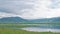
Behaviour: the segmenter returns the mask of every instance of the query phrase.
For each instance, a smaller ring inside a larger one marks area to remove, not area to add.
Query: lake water
[[[54,24],[20,24],[17,26],[23,26],[21,25],[26,26],[28,27],[24,27],[20,28],[22,27],[18,28],[15,26],[0,26],[0,28],[10,28],[19,30],[23,30],[36,32],[60,32],[60,25],[56,24],[58,25]]]
[[[20,28],[23,30],[36,32],[60,32],[60,25],[40,25],[38,26],[30,27]]]

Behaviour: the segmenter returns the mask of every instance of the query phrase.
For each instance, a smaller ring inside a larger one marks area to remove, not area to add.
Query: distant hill
[[[60,17],[56,17],[52,18],[47,18],[41,19],[29,20],[29,22],[40,23],[60,23]]]
[[[26,20],[19,17],[4,17],[6,18],[1,18],[0,21],[0,23],[17,23],[26,22]]]
[[[60,17],[50,18],[39,19],[29,20],[24,19],[19,17],[7,17],[3,18],[0,18],[0,23],[60,23]]]

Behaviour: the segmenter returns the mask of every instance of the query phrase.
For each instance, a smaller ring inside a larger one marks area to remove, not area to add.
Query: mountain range
[[[60,17],[49,18],[37,19],[30,20],[24,19],[20,17],[7,17],[3,18],[0,18],[0,23],[60,23]]]

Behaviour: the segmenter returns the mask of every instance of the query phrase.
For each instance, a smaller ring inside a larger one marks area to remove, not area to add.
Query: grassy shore
[[[55,31],[55,33],[51,32],[34,32],[22,30],[10,28],[8,28],[13,26],[18,28],[29,27],[27,25],[15,24],[0,24],[0,34],[60,34],[60,33],[56,33]],[[8,27],[7,28],[7,26],[8,26]]]
[[[60,33],[56,33],[50,32],[32,32],[21,30],[9,29],[5,28],[1,29],[0,27],[0,34],[60,34]]]

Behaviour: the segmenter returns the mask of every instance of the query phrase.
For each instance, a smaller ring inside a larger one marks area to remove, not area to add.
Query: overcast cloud
[[[13,16],[17,16],[18,14],[20,18],[21,17],[25,19],[33,19],[46,18],[59,17],[60,17],[60,0],[0,0],[0,17]],[[1,16],[4,15],[6,16]],[[10,16],[10,14],[11,14],[11,15]]]

